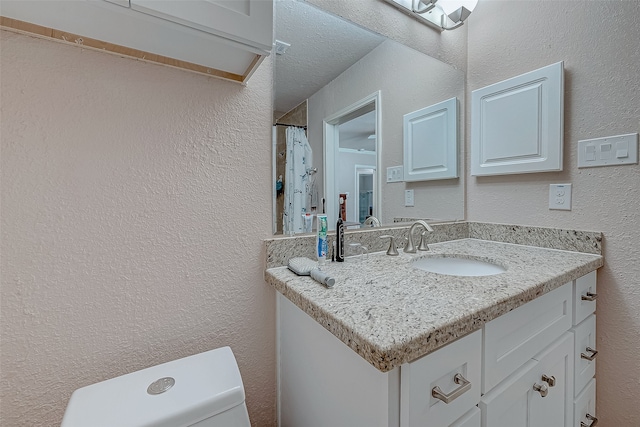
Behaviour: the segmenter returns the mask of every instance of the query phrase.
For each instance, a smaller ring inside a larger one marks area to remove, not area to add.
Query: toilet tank
[[[224,347],[148,368],[78,389],[72,395],[60,427],[143,427],[164,427],[209,426],[250,427],[249,420],[246,410],[244,388],[234,355],[229,347]]]

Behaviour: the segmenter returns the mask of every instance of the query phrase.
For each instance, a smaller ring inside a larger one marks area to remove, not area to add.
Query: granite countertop
[[[266,281],[381,372],[386,372],[431,352],[469,333],[481,328],[483,324],[602,266],[603,258],[599,255],[472,239],[463,239],[430,244],[430,251],[391,257],[382,252],[371,254],[359,263],[348,257],[344,263],[328,263],[322,269],[336,279],[335,287],[329,289],[307,276],[297,276],[286,267],[268,268],[265,273]],[[419,258],[439,256],[450,254],[489,261],[507,268],[504,273],[492,276],[468,277],[442,275],[412,268],[409,263]]]

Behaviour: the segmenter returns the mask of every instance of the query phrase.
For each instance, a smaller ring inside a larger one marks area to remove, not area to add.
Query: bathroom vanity
[[[279,399],[280,426],[294,426],[493,427],[562,427],[595,425],[595,318],[596,270],[604,264],[601,255],[473,239],[463,239],[430,244],[431,251],[390,257],[383,252],[372,254],[366,260],[329,264],[323,269],[337,280],[331,290],[307,277],[297,277],[285,267],[267,268],[265,277],[278,291]],[[496,275],[463,277],[429,272],[413,267],[416,259],[447,256],[479,260],[502,266],[506,271]]]

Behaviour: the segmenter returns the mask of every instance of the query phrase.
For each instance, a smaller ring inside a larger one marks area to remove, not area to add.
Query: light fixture
[[[467,17],[471,14],[479,0],[384,0],[393,5],[403,12],[434,28],[441,30],[450,30],[459,27]]]

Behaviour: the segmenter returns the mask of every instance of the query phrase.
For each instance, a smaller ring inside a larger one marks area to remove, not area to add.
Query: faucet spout
[[[430,225],[426,221],[422,220],[416,220],[412,225],[409,230],[408,240],[404,250],[405,253],[416,253],[416,247],[413,240],[413,234],[416,228],[420,227],[424,228],[425,232],[427,231],[432,232],[434,231]],[[420,248],[424,247],[422,244]]]
[[[366,226],[375,227],[380,227],[381,225],[380,221],[375,217],[373,216],[368,216],[364,222],[365,227]]]

